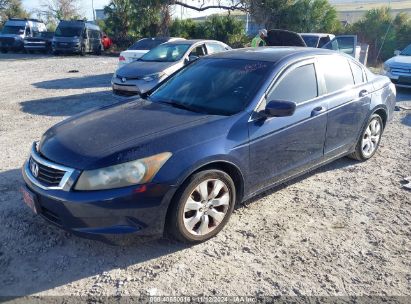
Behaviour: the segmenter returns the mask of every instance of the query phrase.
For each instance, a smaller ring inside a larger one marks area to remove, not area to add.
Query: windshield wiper
[[[192,106],[180,103],[170,100],[161,100],[158,102],[164,103],[176,108],[187,110],[192,112],[203,113],[200,111],[196,108]]]

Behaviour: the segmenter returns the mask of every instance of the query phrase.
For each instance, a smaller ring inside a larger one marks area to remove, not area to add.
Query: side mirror
[[[265,115],[269,117],[281,117],[292,116],[294,113],[296,108],[296,104],[294,102],[286,101],[277,101],[273,100],[273,101],[268,102],[264,111]]]
[[[395,50],[394,53],[395,56],[399,56],[401,52],[400,50]]]

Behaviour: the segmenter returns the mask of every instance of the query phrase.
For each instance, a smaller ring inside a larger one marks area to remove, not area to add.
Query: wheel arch
[[[169,220],[169,215],[172,207],[175,203],[176,198],[182,186],[188,178],[189,178],[194,174],[202,171],[209,170],[213,169],[220,170],[228,174],[233,180],[236,190],[236,204],[240,203],[244,195],[244,183],[245,185],[244,177],[239,167],[233,163],[229,161],[225,160],[214,160],[216,161],[211,161],[198,166],[194,169],[182,179],[173,195],[167,208],[165,220],[165,228]],[[163,232],[167,233],[166,228]]]

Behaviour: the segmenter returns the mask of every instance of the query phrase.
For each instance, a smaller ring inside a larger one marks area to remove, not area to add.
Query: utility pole
[[[95,24],[96,18],[94,6],[94,0],[91,0],[93,15],[93,20]]]

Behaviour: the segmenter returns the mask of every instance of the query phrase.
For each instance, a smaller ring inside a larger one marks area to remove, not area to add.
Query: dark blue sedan
[[[228,221],[235,205],[269,188],[343,156],[349,156],[361,161],[371,158],[378,148],[384,128],[393,115],[396,90],[387,77],[374,75],[352,58],[342,54],[320,49],[282,47],[233,50],[202,58],[184,68],[141,97],[83,113],[65,120],[48,130],[39,142],[33,144],[31,155],[23,167],[23,174],[26,185],[22,189],[24,200],[34,211],[52,223],[77,234],[99,238],[120,234],[151,235],[164,233],[186,242],[200,242],[216,235]]]

